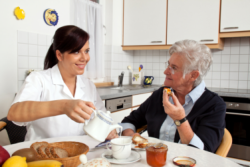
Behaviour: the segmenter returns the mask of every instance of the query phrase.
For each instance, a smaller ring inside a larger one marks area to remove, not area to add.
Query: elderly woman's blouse
[[[91,81],[86,78],[82,76],[77,76],[76,88],[74,98],[73,96],[63,80],[57,65],[49,69],[42,71],[36,72],[32,72],[26,79],[19,92],[16,96],[14,100],[13,104],[18,102],[29,101],[48,101],[68,99],[80,99],[84,101],[89,101],[93,103],[97,109],[101,110],[106,111],[105,107],[97,92],[95,85]],[[27,133],[25,137],[25,141],[54,137],[69,136],[84,135],[85,133],[83,129],[84,123],[78,123],[72,120],[65,114],[61,115],[43,118],[34,121],[28,122],[13,122],[20,126],[26,126],[27,130]]]

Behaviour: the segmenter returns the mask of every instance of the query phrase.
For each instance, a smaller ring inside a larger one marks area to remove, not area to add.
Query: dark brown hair
[[[67,50],[69,53],[73,53],[79,51],[85,44],[89,39],[89,34],[80,28],[72,25],[67,25],[69,26],[64,26],[57,29],[55,33],[53,38],[53,42],[50,47],[46,55],[44,62],[44,70],[50,68],[51,68],[58,63],[58,60],[56,56],[56,50],[58,50],[62,53],[66,52]]]

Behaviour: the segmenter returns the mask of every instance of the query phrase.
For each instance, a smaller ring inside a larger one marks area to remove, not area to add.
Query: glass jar
[[[147,161],[148,165],[155,167],[161,167],[165,165],[166,164],[167,154],[168,149],[167,145],[163,144],[164,145],[159,148],[155,148],[155,147],[151,145],[151,146],[146,147],[146,153]]]

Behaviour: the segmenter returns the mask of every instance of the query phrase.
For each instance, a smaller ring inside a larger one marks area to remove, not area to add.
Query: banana
[[[29,162],[27,163],[28,167],[63,167],[63,164],[61,162],[54,160],[41,160],[37,161]]]

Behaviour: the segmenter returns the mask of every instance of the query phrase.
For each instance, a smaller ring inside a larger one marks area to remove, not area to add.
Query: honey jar
[[[167,145],[163,144],[160,148],[155,148],[155,147],[151,145],[151,146],[146,147],[146,157],[148,165],[152,166],[153,167],[161,167],[165,165],[166,164],[167,154],[168,149]]]

